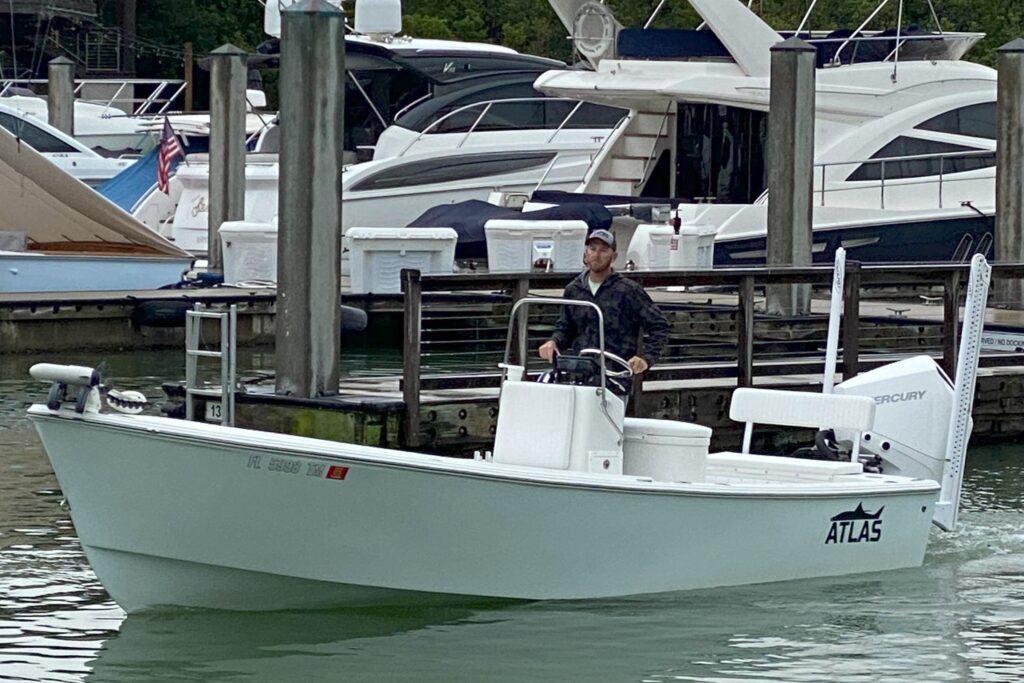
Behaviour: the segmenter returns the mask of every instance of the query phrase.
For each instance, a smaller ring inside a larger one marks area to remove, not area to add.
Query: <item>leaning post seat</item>
[[[861,473],[863,468],[858,459],[861,434],[871,429],[874,421],[875,405],[873,398],[865,396],[830,394],[748,388],[740,388],[733,393],[730,409],[730,419],[745,423],[742,453],[715,453],[708,456],[708,468],[719,471],[744,472],[762,477],[778,474],[788,478],[830,479],[835,476]],[[750,449],[754,423],[794,427],[843,429],[856,433],[850,461],[842,462],[812,460],[751,454]]]
[[[861,433],[871,429],[874,421],[875,403],[870,397],[838,394],[827,394],[751,388],[739,388],[733,393],[730,405],[730,416],[732,420],[745,423],[743,453],[749,453],[753,426],[756,423],[782,426],[841,429],[856,432],[851,462],[857,462]]]
[[[519,381],[505,381],[502,386],[493,455],[494,463],[578,471],[601,471],[621,474],[624,402],[606,391],[607,416],[601,405],[601,397],[596,387],[550,384]]]

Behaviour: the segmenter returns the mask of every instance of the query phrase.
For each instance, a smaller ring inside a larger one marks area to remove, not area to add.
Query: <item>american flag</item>
[[[157,181],[158,189],[165,194],[169,194],[169,173],[171,160],[177,156],[184,157],[184,153],[168,119],[165,116],[160,142],[157,164]]]

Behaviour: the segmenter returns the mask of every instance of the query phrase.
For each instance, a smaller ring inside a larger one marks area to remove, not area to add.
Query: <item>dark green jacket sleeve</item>
[[[571,345],[577,334],[575,320],[572,306],[560,306],[558,319],[556,321],[552,338],[561,352],[566,351]],[[568,286],[563,293],[563,298],[571,298],[571,294]]]

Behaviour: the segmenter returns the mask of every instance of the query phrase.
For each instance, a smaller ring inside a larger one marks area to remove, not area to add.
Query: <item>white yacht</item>
[[[903,31],[874,33],[858,30],[799,34],[817,48],[814,191],[815,260],[828,262],[837,246],[845,246],[851,257],[863,261],[956,259],[991,248],[994,205],[996,71],[960,58],[983,35],[974,33]],[[684,225],[709,225],[717,228],[715,263],[725,265],[763,262],[768,203],[765,153],[770,85],[770,47],[785,38],[737,0],[688,0],[705,22],[706,30],[624,29],[617,33],[617,56],[600,60],[595,71],[551,71],[539,78],[535,86],[547,94],[630,108],[630,124],[616,129],[576,191],[603,195],[674,198]]]
[[[7,97],[0,101],[0,125],[23,143],[31,147],[58,167],[77,179],[91,186],[97,186],[116,175],[135,162],[135,158],[105,158],[75,138],[67,135],[47,123],[45,119],[37,116],[7,105]]]
[[[143,126],[144,119],[128,114],[117,106],[116,96],[104,102],[95,102],[77,98],[74,103],[74,137],[85,147],[110,155],[144,152],[153,146],[157,139],[150,130]],[[48,103],[46,99],[8,83],[0,83],[0,102],[44,121],[48,120]],[[24,81],[18,83],[34,83],[45,84],[45,81]]]
[[[625,120],[626,110],[561,98],[519,98],[475,103],[456,109],[432,121],[427,116],[404,127],[402,118],[380,136],[374,161],[347,167],[343,173],[344,227],[404,226],[431,207],[474,199],[486,200],[493,190],[527,194],[537,189],[570,190],[580,183],[613,128]]]

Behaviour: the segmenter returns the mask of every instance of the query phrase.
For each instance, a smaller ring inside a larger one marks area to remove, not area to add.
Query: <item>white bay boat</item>
[[[85,554],[111,596],[129,612],[166,605],[252,610],[481,599],[588,599],[895,569],[922,564],[932,521],[946,529],[955,526],[989,268],[978,255],[973,267],[956,386],[926,356],[904,360],[839,384],[830,395],[741,388],[733,396],[730,415],[749,425],[742,453],[708,453],[711,429],[683,422],[625,418],[622,401],[605,389],[605,354],[564,359],[562,383],[521,382],[521,366],[510,366],[503,386],[493,455],[464,460],[164,418],[101,411],[100,377],[89,368],[41,364],[32,369],[35,378],[53,382],[48,404],[29,408],[69,505]],[[843,461],[810,460],[749,453],[749,431],[754,422],[834,428],[852,440],[851,454]],[[859,455],[881,458],[881,472],[866,472]]]

